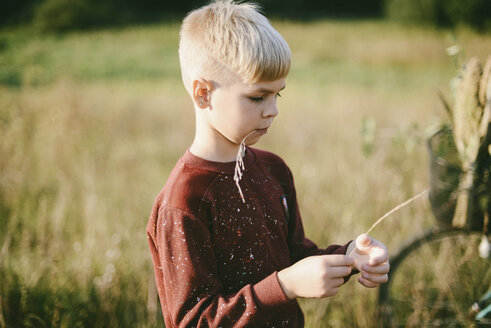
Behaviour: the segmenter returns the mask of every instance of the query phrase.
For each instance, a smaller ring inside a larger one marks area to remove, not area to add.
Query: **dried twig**
[[[398,205],[385,214],[381,217],[369,228],[365,234],[368,235],[375,227],[389,216],[398,210],[407,205],[413,201],[419,198],[428,193],[429,189],[426,189],[426,190]],[[352,255],[356,248],[355,246],[349,255],[350,256]]]
[[[257,131],[253,129],[253,131],[246,135],[242,140],[239,146],[238,153],[237,153],[235,169],[234,176],[234,180],[236,184],[243,202],[245,203],[245,201],[239,182],[241,179],[243,175],[245,168],[243,160],[243,158],[245,154],[246,147],[245,146],[245,142],[246,138],[252,134]]]

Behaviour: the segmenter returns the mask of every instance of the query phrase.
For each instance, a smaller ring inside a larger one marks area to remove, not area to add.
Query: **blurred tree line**
[[[440,27],[451,27],[464,24],[482,32],[491,32],[491,0],[307,0],[303,1],[295,0],[256,0],[261,6],[268,17],[296,19],[312,19],[326,17],[340,17],[349,18],[366,17],[387,18],[414,24],[425,24]],[[169,20],[180,20],[188,11],[206,4],[209,0],[141,0],[137,1],[131,0],[11,0],[3,2],[0,18],[1,25],[13,25],[32,24],[41,30],[48,31],[62,31],[139,22]]]

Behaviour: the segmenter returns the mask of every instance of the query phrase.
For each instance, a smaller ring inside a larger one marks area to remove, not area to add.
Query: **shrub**
[[[63,31],[73,29],[104,25],[114,22],[115,16],[113,12],[113,7],[111,3],[107,1],[85,0],[46,0],[39,5],[35,10],[34,25],[43,31]]]
[[[385,13],[388,18],[407,23],[421,23],[442,27],[452,27],[460,24],[464,24],[480,31],[489,31],[491,27],[491,1],[487,0],[385,0]]]
[[[487,0],[447,0],[443,9],[449,21],[452,25],[456,25],[460,23],[463,23],[473,27],[480,31],[491,31],[491,1]]]

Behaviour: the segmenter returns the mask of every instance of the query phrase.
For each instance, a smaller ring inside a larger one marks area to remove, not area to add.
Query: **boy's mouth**
[[[267,133],[268,129],[269,128],[266,128],[262,129],[256,129],[256,132],[261,135],[265,135]]]

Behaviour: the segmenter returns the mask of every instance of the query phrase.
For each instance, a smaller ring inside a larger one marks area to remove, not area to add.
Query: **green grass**
[[[40,34],[27,30],[0,31],[0,307],[0,327],[97,327],[101,326],[152,327],[162,324],[152,284],[153,276],[145,233],[148,216],[154,200],[175,162],[193,140],[194,121],[190,100],[181,84],[177,54],[178,24],[160,24],[62,35]],[[281,112],[269,133],[258,146],[281,154],[293,171],[307,235],[321,245],[346,242],[364,231],[383,213],[428,186],[428,161],[423,140],[431,128],[447,119],[436,94],[439,89],[448,94],[448,82],[455,72],[452,61],[444,52],[451,44],[449,31],[403,27],[380,21],[320,21],[310,23],[278,22],[274,24],[290,44],[293,52],[292,68],[279,104]],[[353,279],[334,298],[322,300],[301,300],[308,327],[343,326],[376,327],[376,290],[363,289]],[[420,200],[397,213],[374,230],[373,235],[395,250],[404,240],[434,223],[427,201]],[[484,58],[491,52],[491,38],[460,29],[457,34],[464,52]],[[363,118],[373,118],[377,125],[374,153],[369,157],[363,156],[361,131]]]
[[[49,84],[64,76],[87,82],[103,80],[156,80],[168,78],[174,79],[179,73],[177,51],[178,25],[163,25],[142,27],[138,26],[123,29],[59,35],[38,34],[32,31],[17,31],[0,33],[0,62],[7,63],[0,68],[0,83],[12,86]]]

